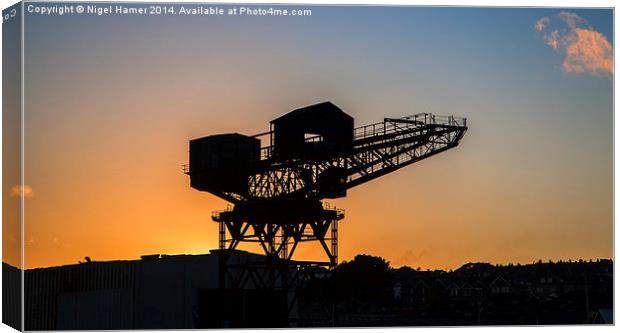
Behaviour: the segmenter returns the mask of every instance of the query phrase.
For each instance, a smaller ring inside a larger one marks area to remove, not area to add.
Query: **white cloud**
[[[565,12],[561,12],[559,15],[562,20],[572,29],[576,28],[578,24],[586,24],[587,22],[586,20],[578,16],[577,14],[573,13]]]
[[[544,17],[540,19],[535,23],[535,28],[537,31],[541,31],[549,24],[550,20],[548,17]]]
[[[555,50],[557,50],[559,46],[560,39],[559,32],[560,31],[556,30],[552,32],[551,33],[544,36],[545,43],[550,46]]]
[[[568,27],[543,34],[543,39],[546,44],[555,50],[560,52],[564,55],[564,59],[562,63],[562,70],[568,73],[587,73],[596,76],[610,76],[614,74],[613,55],[613,48],[605,36],[588,25],[586,20],[574,13],[562,12],[558,16]],[[551,22],[546,16],[537,21],[535,26],[536,30],[541,31]]]
[[[562,67],[567,73],[589,73],[598,76],[613,75],[614,70],[613,61],[613,49],[606,37],[599,32],[593,30],[576,28],[573,34],[567,35],[566,55]]]

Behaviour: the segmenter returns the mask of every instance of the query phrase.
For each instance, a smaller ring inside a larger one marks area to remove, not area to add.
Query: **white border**
[[[523,0],[519,1],[511,0],[504,0],[499,6],[497,0],[470,0],[466,1],[450,0],[445,1],[431,0],[418,0],[412,1],[400,0],[339,0],[335,1],[329,0],[270,0],[266,1],[254,0],[229,0],[227,1],[208,1],[212,3],[254,3],[326,5],[393,5],[409,6],[413,5],[424,6],[446,6],[513,7],[593,7],[610,8],[615,7],[615,2],[607,0],[592,0],[588,1],[578,0]],[[612,326],[568,326],[536,327],[530,326],[524,327],[514,326],[506,327],[484,326],[477,326],[473,327],[445,328],[389,328],[389,332],[406,332],[421,331],[442,332],[456,329],[462,332],[472,332],[480,330],[498,330],[504,332],[519,332],[526,329],[533,330],[543,330],[553,332],[572,332],[584,330],[610,330],[616,328]],[[619,202],[615,194],[618,186],[615,182],[616,165],[615,160],[618,141],[615,131],[620,122],[615,115],[615,97],[617,93],[614,76],[614,216],[614,261],[616,256],[615,239],[619,236],[615,226],[615,212]],[[24,64],[22,60],[22,156],[22,184],[24,184],[24,145]],[[382,332],[386,328],[356,328],[354,329],[338,329],[339,332],[361,331],[370,332]],[[24,260],[24,201],[22,197],[22,245],[21,262],[23,268]],[[167,1],[159,1],[138,0],[121,2],[169,3],[190,2],[177,0]],[[3,9],[12,5],[18,1],[6,0],[0,0],[0,4]],[[0,332],[15,332],[11,328],[5,325],[0,325]],[[611,44],[615,46],[615,36],[619,33],[615,24],[615,11],[614,13],[614,40]],[[22,20],[22,59],[24,58],[23,42],[24,20]],[[336,331],[330,329],[309,329],[312,331],[321,332]],[[250,330],[254,332],[273,332],[273,330]],[[617,291],[614,287],[614,305],[617,298]],[[169,332],[184,332],[187,330],[165,330]],[[62,1],[66,2],[92,2],[90,1]],[[614,51],[614,63],[617,63],[616,55]],[[23,322],[23,306],[22,308],[22,326]],[[229,330],[211,330],[215,331],[231,331]],[[0,135],[1,131],[1,116],[0,118]],[[1,161],[1,145],[0,147],[0,163]],[[613,317],[617,318],[615,310]]]

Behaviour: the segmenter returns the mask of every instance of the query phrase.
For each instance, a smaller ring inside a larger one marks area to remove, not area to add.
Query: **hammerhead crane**
[[[258,242],[268,258],[291,263],[295,249],[300,242],[315,241],[320,243],[327,257],[326,261],[304,263],[322,266],[333,267],[337,264],[337,225],[344,217],[344,211],[323,203],[324,199],[344,197],[350,189],[457,146],[467,130],[467,119],[423,113],[399,118],[386,118],[379,122],[354,128],[352,118],[329,101],[298,109],[272,121],[270,131],[256,135],[224,134],[190,140],[190,162],[184,172],[190,176],[192,188],[209,192],[231,203],[230,209],[213,212],[212,219],[219,224],[219,245],[224,257],[242,242]]]

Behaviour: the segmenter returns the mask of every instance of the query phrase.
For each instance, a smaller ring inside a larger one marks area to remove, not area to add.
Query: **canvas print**
[[[2,11],[3,291],[2,322],[18,330],[98,330],[512,325],[613,325],[613,160],[614,8],[512,7],[121,2],[52,2],[22,1]]]

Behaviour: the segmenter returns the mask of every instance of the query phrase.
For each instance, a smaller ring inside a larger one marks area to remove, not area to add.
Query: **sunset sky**
[[[97,16],[27,14],[25,26],[25,189],[4,183],[4,200],[19,200],[25,195],[25,268],[75,263],[88,255],[94,260],[134,259],[145,254],[205,253],[217,247],[217,225],[210,220],[211,211],[225,208],[227,204],[213,195],[192,189],[180,166],[188,161],[188,139],[225,132],[255,134],[267,130],[269,121],[295,108],[329,100],[355,118],[355,126],[421,112],[467,117],[469,129],[460,146],[354,189],[345,198],[329,201],[346,210],[346,217],[340,225],[340,260],[347,260],[360,253],[383,256],[394,266],[452,269],[468,262],[525,263],[546,259],[613,258],[612,165],[613,109],[612,10],[385,7],[311,7],[311,17]],[[296,258],[319,258],[320,247],[300,248]],[[4,229],[3,243],[19,241],[14,231]],[[20,258],[5,255],[4,260],[13,264]]]

